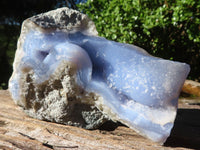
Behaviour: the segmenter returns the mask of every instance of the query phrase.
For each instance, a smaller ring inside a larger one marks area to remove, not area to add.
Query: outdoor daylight
[[[200,149],[200,1],[196,0],[113,0],[0,0],[0,150],[45,150],[49,149],[60,150],[76,149],[81,150],[162,150],[177,150]]]

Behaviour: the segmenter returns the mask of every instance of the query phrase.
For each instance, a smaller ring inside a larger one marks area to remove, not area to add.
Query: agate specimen
[[[183,63],[166,60],[149,55],[146,51],[136,46],[114,42],[98,36],[94,23],[85,15],[77,11],[66,8],[62,8],[31,17],[23,22],[21,34],[19,39],[13,67],[13,73],[9,83],[9,89],[15,102],[22,107],[27,114],[35,118],[91,129],[97,128],[107,120],[118,121],[137,131],[140,134],[156,142],[163,144],[169,135],[172,128],[176,114],[179,94],[182,86],[189,72],[190,68],[187,64]]]

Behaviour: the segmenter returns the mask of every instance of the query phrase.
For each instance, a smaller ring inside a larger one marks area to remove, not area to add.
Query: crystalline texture
[[[97,127],[107,120],[119,121],[125,124],[139,133],[157,142],[162,143],[166,140],[171,131],[176,114],[178,98],[182,86],[188,74],[190,69],[188,65],[184,63],[170,61],[151,56],[144,50],[136,46],[114,42],[98,36],[93,23],[84,15],[76,11],[63,8],[31,18],[24,23],[19,41],[14,64],[14,71],[9,83],[9,89],[15,102],[24,108],[26,113],[33,117],[86,128],[93,129]],[[44,16],[51,18],[46,20]],[[67,13],[69,17],[64,17]],[[57,20],[54,18],[61,18]]]

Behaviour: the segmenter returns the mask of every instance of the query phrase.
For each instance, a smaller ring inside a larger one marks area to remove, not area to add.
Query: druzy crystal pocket
[[[91,129],[97,128],[107,120],[118,121],[133,129],[143,136],[147,137],[156,142],[163,143],[169,135],[173,125],[176,114],[178,98],[182,86],[189,72],[190,68],[187,64],[183,63],[166,60],[149,55],[146,51],[136,46],[114,42],[98,36],[94,23],[85,15],[73,10],[66,8],[59,9],[35,16],[24,21],[20,37],[18,41],[18,45],[13,66],[13,73],[9,83],[9,89],[15,102],[22,107],[27,114],[35,118]]]

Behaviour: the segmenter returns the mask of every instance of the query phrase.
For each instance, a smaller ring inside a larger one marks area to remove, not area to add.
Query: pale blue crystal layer
[[[169,135],[172,128],[176,112],[178,99],[181,88],[188,74],[190,69],[189,65],[183,63],[166,60],[149,55],[147,52],[140,48],[132,45],[114,42],[100,37],[85,35],[79,32],[69,34],[62,32],[43,33],[38,31],[31,30],[26,36],[23,47],[24,54],[18,68],[19,72],[24,68],[28,67],[32,68],[35,76],[35,82],[39,84],[49,79],[52,74],[63,60],[74,63],[78,66],[77,75],[77,84],[84,88],[87,91],[97,93],[102,96],[104,105],[111,109],[113,114],[117,115],[117,119],[140,133],[157,142],[163,143]],[[14,99],[19,99],[19,85],[20,75],[16,75],[10,82],[10,90]]]

